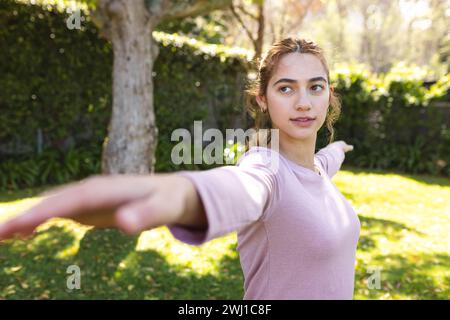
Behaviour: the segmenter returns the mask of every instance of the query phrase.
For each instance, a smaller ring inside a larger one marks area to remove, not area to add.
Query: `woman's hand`
[[[187,178],[173,174],[156,174],[154,175],[98,175],[90,177],[79,182],[71,183],[51,190],[38,195],[44,198],[37,204],[19,215],[4,223],[0,223],[0,240],[13,237],[15,235],[26,237],[32,234],[37,226],[54,217],[70,218],[80,223],[100,227],[116,227],[129,234],[134,234],[152,228],[167,224],[178,223],[194,227],[205,227],[206,220],[198,213],[204,214],[201,202],[192,183]]]
[[[341,140],[334,142],[333,143],[340,146],[344,152],[345,153],[349,151],[352,151],[354,149],[353,145],[348,145],[345,141]]]

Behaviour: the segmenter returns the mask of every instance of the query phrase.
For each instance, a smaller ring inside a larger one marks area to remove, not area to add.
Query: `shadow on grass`
[[[390,254],[386,255],[377,255],[367,264],[363,264],[359,265],[356,271],[356,283],[355,287],[356,293],[361,294],[371,299],[379,298],[388,293],[393,296],[397,295],[413,299],[447,299],[450,294],[450,278],[448,275],[448,267],[450,264],[450,256],[445,254],[425,254],[409,255]],[[372,275],[366,272],[371,267],[377,267],[381,268],[380,272],[381,280],[379,289],[374,288],[369,290],[367,288],[367,279]],[[445,269],[447,275],[443,274]]]
[[[57,253],[74,245],[76,239],[69,231],[61,227],[53,226],[48,229],[40,232],[30,241],[8,241],[0,245],[0,297],[10,299],[207,299],[243,299],[243,279],[238,256],[230,257],[226,255],[220,260],[217,274],[199,275],[190,269],[184,270],[180,267],[169,264],[161,254],[153,250],[135,251],[138,236],[127,236],[114,229],[90,229],[80,242],[80,246],[76,255],[65,258],[58,258]],[[69,265],[78,265],[81,271],[81,290],[68,290],[66,284],[69,275],[66,271]]]
[[[27,299],[45,299],[54,295],[52,293],[65,287],[65,271],[68,264],[55,257],[57,253],[71,247],[76,239],[73,235],[64,228],[59,226],[52,226],[46,230],[38,232],[32,240],[25,241],[19,240],[10,240],[0,243],[0,298]]]
[[[358,249],[365,251],[370,251],[377,247],[377,244],[373,237],[380,236],[384,236],[388,235],[390,241],[400,241],[404,237],[406,232],[410,232],[421,236],[425,236],[422,232],[398,222],[388,220],[368,217],[359,214],[359,218],[361,223],[361,230],[368,230],[370,234],[366,235],[361,235],[358,242]]]
[[[377,244],[373,237],[380,236],[388,236],[390,241],[399,241],[405,236],[404,232],[411,232],[424,237],[423,233],[405,225],[405,224],[393,221],[388,220],[362,216],[363,215],[358,215],[359,219],[361,223],[361,229],[370,231],[368,235],[360,235],[358,243],[358,249],[365,251],[370,251],[376,248]]]

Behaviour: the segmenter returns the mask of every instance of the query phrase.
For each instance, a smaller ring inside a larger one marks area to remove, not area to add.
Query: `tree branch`
[[[239,15],[235,10],[233,3],[231,3],[229,7],[233,15],[240,24],[243,27],[247,34],[250,39],[254,44],[256,47],[256,42],[252,34],[243,21]]]
[[[255,20],[259,19],[258,18],[256,15],[250,12],[241,5],[239,5],[235,7],[251,18]]]

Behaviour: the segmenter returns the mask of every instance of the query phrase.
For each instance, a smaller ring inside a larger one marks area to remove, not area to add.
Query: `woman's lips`
[[[290,119],[296,126],[303,127],[308,127],[312,125],[312,124],[315,120],[315,118],[297,118],[295,119]]]

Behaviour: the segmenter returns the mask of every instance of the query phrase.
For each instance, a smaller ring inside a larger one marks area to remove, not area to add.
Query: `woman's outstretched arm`
[[[334,176],[340,168],[345,158],[345,153],[353,150],[353,145],[348,145],[344,140],[340,140],[334,142],[319,150],[316,154],[316,156],[322,164],[327,173],[330,178]]]
[[[10,238],[16,235],[23,237],[31,235],[36,227],[50,219],[56,217],[70,218],[80,223],[97,227],[116,227],[129,234],[134,234],[144,230],[167,224],[177,224],[189,228],[202,230],[206,228],[207,224],[205,213],[201,201],[193,184],[189,179],[175,174],[156,174],[151,176],[133,175],[98,175],[53,189],[40,195],[42,198],[39,203],[6,222],[0,224],[0,240]]]

